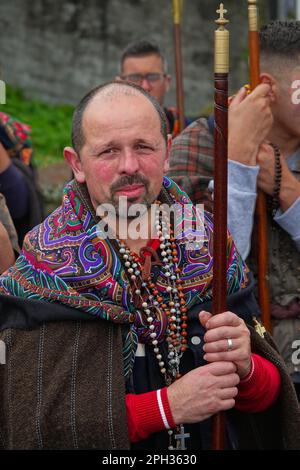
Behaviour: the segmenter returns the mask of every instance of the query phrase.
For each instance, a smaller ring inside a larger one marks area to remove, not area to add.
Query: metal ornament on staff
[[[260,61],[259,54],[260,48],[259,44],[258,23],[258,8],[256,0],[248,0],[248,10],[249,44],[249,58],[250,80],[251,91],[260,83]]]
[[[179,120],[179,126],[178,133],[182,131],[185,127],[184,108],[184,95],[183,84],[182,61],[181,31],[181,27],[183,4],[183,0],[173,0],[173,13],[174,35],[175,58],[176,80],[176,91],[177,105]]]
[[[255,222],[256,254],[258,278],[258,298],[261,311],[261,316],[263,324],[269,332],[271,331],[270,310],[270,300],[268,282],[268,247],[267,216],[267,207],[265,194],[260,189],[258,192],[255,215]],[[257,0],[248,0],[249,35],[249,58],[250,80],[250,84],[252,92],[260,83],[260,50],[259,37],[258,14],[258,9]]]
[[[214,235],[213,250],[214,256],[213,279],[213,315],[218,314],[227,310],[226,300],[227,296],[227,200],[228,146],[228,85],[229,63],[229,31],[224,28],[229,21],[223,17],[227,13],[222,2],[217,12],[220,16],[218,20],[214,21],[220,26],[215,32],[215,63],[214,67],[215,99],[214,151]],[[219,413],[213,417],[213,436],[212,449],[221,451],[224,447],[224,417],[222,413]]]

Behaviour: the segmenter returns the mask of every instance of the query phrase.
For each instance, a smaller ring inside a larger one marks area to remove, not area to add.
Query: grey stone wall
[[[174,71],[173,57],[171,0],[10,0],[1,0],[0,11],[1,26],[0,31],[1,53],[0,57],[1,77],[8,83],[22,88],[28,96],[41,98],[51,103],[76,103],[88,89],[115,76],[120,52],[128,42],[140,38],[151,38],[160,43],[168,58],[171,72]],[[189,114],[196,115],[211,103],[212,98],[213,60],[213,32],[215,28],[214,20],[219,2],[214,0],[184,0],[184,12],[182,38],[183,42],[184,78],[186,110]],[[246,55],[247,35],[247,0],[226,0],[225,5],[229,13],[231,37],[231,89],[236,89],[247,77]],[[175,104],[175,76],[173,85],[168,97],[167,104]]]

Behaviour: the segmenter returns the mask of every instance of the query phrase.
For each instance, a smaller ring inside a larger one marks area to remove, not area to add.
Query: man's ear
[[[76,180],[80,183],[84,183],[85,181],[85,176],[84,172],[82,168],[82,163],[79,156],[72,147],[65,147],[64,150],[64,157],[66,161],[71,168],[74,174]]]
[[[172,143],[172,135],[170,134],[168,134],[167,146],[166,155],[164,162],[164,173],[167,173],[169,170],[169,159]]]
[[[276,79],[273,75],[266,72],[264,72],[260,74],[260,79],[261,83],[265,83],[270,85],[271,87],[271,96],[272,100],[275,100],[277,93],[278,87],[278,83]]]
[[[171,84],[171,75],[167,74],[165,77],[165,91],[168,92],[170,88]]]

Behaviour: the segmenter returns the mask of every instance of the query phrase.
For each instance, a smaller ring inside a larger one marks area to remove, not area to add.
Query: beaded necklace
[[[119,252],[123,259],[125,267],[133,286],[133,303],[142,309],[136,313],[142,315],[147,325],[148,340],[152,345],[161,372],[167,385],[180,378],[179,367],[182,354],[187,350],[187,311],[180,274],[181,270],[178,266],[179,259],[173,231],[164,211],[160,206],[160,202],[158,200],[155,216],[155,227],[160,244],[159,245],[162,263],[153,249],[146,247],[140,251],[141,257],[131,251],[123,241],[117,240],[119,245]],[[162,264],[162,268],[167,283],[166,290],[169,294],[169,300],[165,301],[153,282],[149,271],[145,270],[148,255],[156,257],[157,264]],[[165,338],[168,344],[168,350],[167,365],[163,360],[159,345]],[[156,330],[156,321],[158,317],[163,324],[159,334]],[[143,267],[141,258],[146,261]]]
[[[282,167],[280,158],[281,154],[279,147],[275,143],[270,143],[270,145],[273,149],[274,153],[275,166],[274,175],[274,186],[273,195],[267,197],[267,208],[272,212],[273,219],[278,209],[280,206],[280,199],[279,201],[280,195],[282,175]],[[274,225],[274,221],[272,218],[272,222]]]

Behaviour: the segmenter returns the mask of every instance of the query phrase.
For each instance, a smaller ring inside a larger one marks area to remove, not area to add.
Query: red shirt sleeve
[[[254,413],[263,411],[270,407],[275,402],[278,397],[280,389],[281,379],[280,374],[276,366],[266,359],[254,353],[252,355],[252,362],[253,366],[250,374],[246,378],[242,380],[238,386],[238,394],[236,398],[236,403],[235,407],[240,411]]]
[[[171,429],[177,427],[173,419],[167,396],[167,389],[166,387],[160,390],[139,394],[126,394],[126,407],[129,437],[130,442],[137,442],[146,438],[153,433],[166,429]]]

